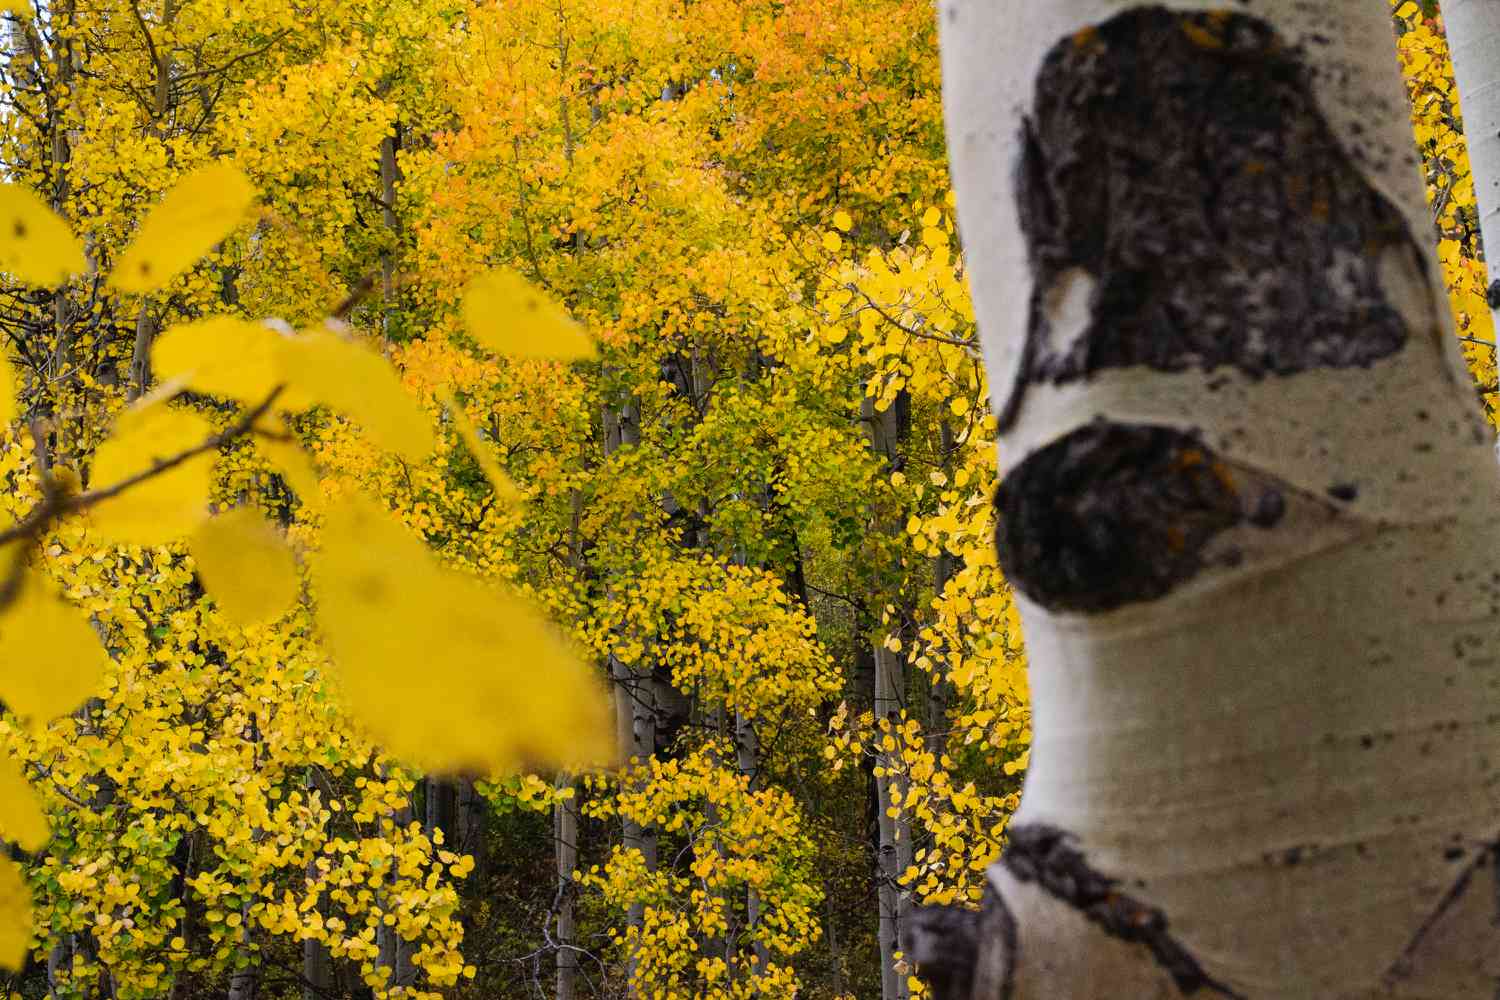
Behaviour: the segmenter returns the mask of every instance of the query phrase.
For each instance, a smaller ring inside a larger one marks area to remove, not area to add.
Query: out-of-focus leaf
[[[93,523],[101,533],[118,540],[146,545],[162,544],[190,533],[208,514],[207,504],[215,453],[211,448],[140,482],[92,508]],[[90,477],[90,490],[105,489],[144,472],[204,442],[213,430],[200,416],[157,399],[127,409],[119,415],[111,436],[97,449]]]
[[[429,415],[403,387],[394,369],[379,355],[328,330],[317,330],[282,340],[279,345],[280,369],[289,386],[284,397],[278,397],[278,404],[294,409],[322,403],[352,418],[377,444],[415,462],[427,458],[435,443]]]
[[[81,246],[71,229],[37,194],[18,184],[0,184],[0,269],[30,284],[51,288],[84,269],[85,263]]]
[[[284,336],[264,325],[229,316],[213,317],[172,327],[161,334],[152,346],[152,369],[160,380],[175,379],[200,392],[256,403],[262,401],[280,383],[279,346]]]
[[[185,175],[146,216],[132,242],[118,258],[109,282],[120,291],[140,293],[155,291],[192,266],[243,223],[257,193],[247,178],[233,165],[218,160]]]
[[[392,754],[429,770],[482,772],[536,765],[576,767],[607,760],[614,746],[605,697],[584,664],[536,609],[516,596],[439,565],[429,550],[387,513],[357,495],[330,506],[325,514],[321,553],[314,563],[318,621],[354,714]]]
[[[107,656],[81,610],[65,602],[38,572],[26,570],[16,599],[0,616],[0,653],[8,667],[0,674],[0,701],[36,728],[73,709],[101,688]]]
[[[288,609],[297,596],[298,582],[295,558],[284,538],[259,512],[250,507],[238,507],[226,513],[209,518],[190,536],[189,547],[205,589],[227,616],[243,625],[257,624],[277,617]]]
[[[595,357],[595,348],[583,328],[569,317],[564,308],[512,270],[496,269],[474,279],[465,292],[462,307],[463,318],[469,332],[482,347],[497,354],[517,357],[570,360]]]

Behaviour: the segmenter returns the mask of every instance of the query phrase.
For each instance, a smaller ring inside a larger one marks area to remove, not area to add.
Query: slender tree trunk
[[[877,859],[879,939],[883,1000],[905,1000],[910,995],[908,977],[897,967],[904,949],[903,930],[909,912],[909,899],[897,881],[912,863],[911,830],[900,809],[901,783],[895,757],[882,750],[876,756],[877,819],[879,838]],[[885,625],[878,629],[873,645],[874,667],[872,706],[878,745],[882,726],[890,733],[898,732],[906,706],[906,678],[904,653],[885,646]],[[900,416],[905,399],[879,411],[866,399],[863,415],[868,424],[871,446],[891,470],[898,466],[902,432]],[[890,534],[900,529],[892,524],[877,527],[881,534]]]
[[[560,790],[573,792],[572,796],[558,799],[554,807],[554,850],[556,862],[557,890],[556,920],[554,938],[556,953],[556,1000],[576,1000],[576,987],[578,968],[578,954],[576,950],[575,891],[573,876],[578,864],[578,782],[570,775],[559,776],[557,786]]]
[[[736,751],[736,765],[740,774],[748,778],[751,791],[758,788],[760,742],[752,720],[738,711],[735,716],[734,740]],[[746,930],[753,934],[756,930],[761,918],[761,899],[756,889],[751,886],[746,888]],[[770,960],[769,950],[761,940],[753,939],[752,954],[755,965],[754,973],[758,976],[765,974]]]
[[[415,983],[417,970],[412,961],[412,944],[401,936],[396,925],[389,925],[382,922],[376,930],[377,965],[390,971],[386,980],[387,988],[408,989]],[[396,829],[402,829],[412,822],[412,806],[409,802],[391,814],[391,819]]]
[[[260,983],[260,958],[259,949],[253,938],[253,927],[251,917],[251,905],[248,901],[241,906],[241,924],[239,930],[238,961],[245,963],[231,973],[227,993],[227,1000],[257,1000]]]
[[[1493,771],[1500,759],[1500,470],[1448,326],[1386,4],[1347,0],[1137,8],[1101,0],[1061,0],[1016,12],[987,0],[944,0],[941,11],[945,103],[964,245],[1001,430],[997,550],[1025,620],[1034,720],[1032,764],[981,914],[926,913],[912,949],[939,996],[977,1000],[1201,995],[1306,1000],[1493,998],[1500,976],[1500,930],[1494,918],[1500,803]]]
[[[1500,6],[1478,0],[1444,0],[1442,11],[1456,79],[1461,96],[1462,114],[1479,213],[1482,239],[1490,281],[1488,299],[1493,315],[1500,319]]]
[[[399,123],[393,123],[391,134],[382,139],[380,149],[380,166],[382,217],[383,223],[393,241],[399,233],[399,222],[396,210],[397,187],[400,177],[397,159],[401,131]],[[381,254],[382,337],[388,344],[392,331],[392,319],[396,306],[396,251],[392,247]]]
[[[149,297],[142,301],[138,309],[130,372],[131,381],[126,397],[132,401],[143,395],[151,384],[150,351],[161,324]],[[157,40],[159,44],[150,44],[150,53],[155,62],[155,75],[153,89],[151,131],[159,138],[165,139],[171,129],[170,120],[175,104],[172,98],[172,80],[175,67],[171,46],[166,36]],[[166,0],[163,6],[161,20],[164,35],[172,29],[177,7],[175,0]],[[142,23],[141,30],[151,42],[148,30]]]
[[[470,881],[476,883],[482,880],[487,867],[487,822],[489,805],[470,779],[460,779],[456,791],[456,805],[455,850],[473,857],[476,864],[470,876]]]
[[[934,658],[928,680],[927,703],[927,747],[938,757],[946,750],[946,736],[949,723],[948,714],[956,696],[954,686],[950,678],[946,658]],[[934,594],[938,599],[942,597],[950,580],[956,575],[960,567],[959,560],[945,548],[940,550],[934,562]],[[955,437],[949,424],[944,420],[940,425],[940,440],[943,471],[951,478],[953,474],[953,456],[956,450]]]
[[[620,660],[611,653],[609,660],[609,669],[613,684],[619,757],[623,761],[648,762],[654,754],[656,748],[655,689],[650,674]],[[625,447],[632,447],[639,443],[639,412],[635,402],[629,401],[618,409],[607,408],[604,414],[605,451],[606,457]],[[657,844],[655,831],[628,817],[623,820],[622,841],[624,850],[640,852],[648,871],[654,871],[657,863]],[[634,901],[627,910],[627,927],[639,934],[644,926],[644,903]],[[627,959],[628,992],[635,997],[636,960],[633,954]]]

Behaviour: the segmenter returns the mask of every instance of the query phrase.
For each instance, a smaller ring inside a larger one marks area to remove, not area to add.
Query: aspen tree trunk
[[[573,876],[578,864],[578,808],[577,799],[578,783],[572,775],[564,775],[559,778],[557,786],[560,790],[571,790],[574,796],[558,799],[554,807],[554,834],[558,901],[554,940],[556,948],[556,1000],[576,1000],[576,986],[578,967],[578,954],[576,950],[575,891]]]
[[[910,994],[907,976],[896,967],[903,949],[903,931],[911,904],[896,880],[911,865],[912,851],[909,824],[902,818],[893,815],[902,788],[884,752],[876,755],[877,820],[879,841],[877,857],[879,940],[882,981],[882,1000],[905,1000]],[[874,642],[873,717],[877,729],[883,721],[893,729],[899,726],[906,698],[905,654],[886,648],[883,634]],[[879,412],[867,398],[863,408],[872,447],[890,469],[897,464],[900,442],[898,402]],[[886,525],[882,533],[899,530]]]
[[[939,658],[934,661],[928,681],[927,704],[927,744],[930,751],[939,757],[946,750],[949,721],[948,715],[956,696],[955,688],[950,678],[946,659]],[[940,549],[934,561],[934,597],[941,599],[949,582],[961,568],[959,559],[944,547]],[[940,425],[941,468],[950,479],[953,475],[953,460],[957,447],[955,437],[949,424],[944,420]]]
[[[260,980],[260,955],[259,948],[253,938],[253,927],[251,917],[251,904],[247,902],[241,906],[238,952],[246,957],[248,964],[232,973],[230,977],[226,1000],[256,1000],[259,992]]]
[[[1441,6],[1457,83],[1461,97],[1461,109],[1480,216],[1482,243],[1488,250],[1486,260],[1490,282],[1488,299],[1493,313],[1500,314],[1500,5],[1482,0],[1448,0]]]
[[[399,231],[399,221],[396,212],[397,187],[400,175],[396,156],[400,140],[400,123],[392,124],[392,132],[381,140],[379,163],[381,186],[382,220],[386,229],[394,238]],[[391,317],[396,306],[395,295],[396,286],[395,249],[389,249],[381,254],[382,338],[388,344],[391,334]]]
[[[758,789],[759,758],[760,746],[753,720],[742,713],[736,711],[734,733],[738,772],[749,779],[750,790]],[[746,888],[746,932],[754,933],[761,919],[762,902],[756,889],[752,886]],[[752,942],[752,956],[755,963],[754,974],[760,976],[765,974],[770,960],[769,950],[764,943],[757,939]]]
[[[151,131],[164,140],[172,128],[169,119],[174,108],[172,98],[172,79],[175,67],[170,40],[167,36],[173,29],[177,7],[175,0],[166,0],[161,13],[162,36],[154,41],[144,21],[140,21],[140,28],[154,64],[155,77],[153,88]],[[151,383],[150,352],[160,327],[160,320],[148,296],[138,307],[127,398],[132,401],[143,395]]]
[[[325,942],[316,938],[307,938],[302,943],[302,958],[303,1000],[320,1000],[333,994],[334,986],[334,970],[332,956]],[[308,766],[303,785],[311,792],[315,790],[321,791],[324,803],[331,800],[333,791],[326,781],[320,780],[317,768]],[[315,883],[322,876],[317,864],[317,855],[309,857],[304,873],[309,884]],[[320,901],[319,912],[325,910]],[[326,835],[326,822],[322,827]]]
[[[1135,6],[1113,0],[1060,0],[1027,6],[983,0],[944,0],[939,13],[949,142],[967,261],[1001,430],[997,549],[1025,619],[1035,739],[1024,796],[980,914],[925,913],[912,947],[937,996],[1011,1000],[1199,995],[1294,1000],[1490,1000],[1500,984],[1496,865],[1500,820],[1500,471],[1448,325],[1386,4],[1345,0]]]
[[[617,742],[620,760],[628,763],[633,757],[644,763],[654,755],[656,746],[655,686],[649,673],[638,670],[610,654],[609,668],[614,687]],[[635,401],[629,401],[617,409],[608,406],[603,415],[606,457],[625,447],[633,447],[639,443],[639,410]],[[655,871],[657,862],[657,839],[654,830],[643,826],[632,818],[623,820],[622,840],[624,849],[640,852],[648,871]],[[634,928],[638,933],[644,927],[644,905],[636,901],[627,910],[627,928]],[[628,988],[629,996],[635,996],[634,979],[636,961],[633,955],[627,961],[627,977],[633,982]]]
[[[412,960],[413,944],[401,936],[397,925],[388,925],[383,922],[376,928],[377,966],[391,970],[386,980],[387,989],[398,988],[405,990],[414,984],[417,976],[417,970]],[[395,829],[405,829],[413,820],[413,811],[409,797],[407,803],[390,814],[390,819]],[[394,870],[389,879],[394,880]]]

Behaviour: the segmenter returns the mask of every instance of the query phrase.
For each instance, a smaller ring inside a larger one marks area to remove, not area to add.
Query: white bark
[[[1456,80],[1461,96],[1461,107],[1477,201],[1491,287],[1500,279],[1500,5],[1484,0],[1447,0],[1442,8]],[[1493,313],[1500,302],[1500,289],[1489,297]]]
[[[1392,246],[1378,247],[1380,284],[1408,333],[1399,349],[1367,364],[1254,376],[1230,365],[1161,371],[1138,364],[1022,386],[1033,276],[1013,186],[1021,131],[1044,55],[1056,44],[1133,6],[1116,0],[1050,0],[1046,4],[945,0],[939,11],[950,153],[967,261],[997,412],[1014,411],[999,446],[1002,478],[1049,444],[1100,419],[1195,434],[1236,497],[1271,488],[1285,507],[1265,529],[1238,522],[1206,546],[1203,568],[1162,595],[1091,611],[1048,609],[1021,595],[1034,705],[1034,750],[1010,851],[1026,831],[1061,831],[1063,840],[1030,839],[1031,856],[992,868],[991,882],[1008,912],[987,918],[973,998],[1173,997],[1188,992],[1285,1000],[1494,997],[1500,978],[1494,862],[1500,827],[1500,632],[1500,490],[1491,444],[1458,361],[1430,251],[1426,277]],[[1261,0],[1253,5],[1174,2],[1176,12],[1223,8],[1269,22],[1310,66],[1310,90],[1349,161],[1392,203],[1424,252],[1431,233],[1385,4],[1357,0]],[[1048,290],[1054,341],[1087,336],[1094,286],[1075,277]],[[1497,130],[1465,98],[1479,171]],[[1496,5],[1458,0],[1447,14],[1472,13],[1495,38]],[[1495,60],[1482,67],[1494,102]]]
[[[906,1000],[910,995],[908,976],[898,965],[905,955],[904,934],[911,907],[909,894],[899,885],[899,878],[912,865],[911,825],[897,805],[905,789],[899,775],[899,756],[878,751],[876,757],[877,824],[879,837],[877,863],[878,938],[882,980],[882,1000]],[[885,647],[883,630],[873,637],[874,668],[872,705],[877,744],[885,724],[893,735],[898,732],[906,705],[906,679],[904,655]],[[865,399],[862,414],[867,423],[872,450],[891,468],[898,468],[902,432],[896,404],[877,412],[871,400]],[[876,529],[885,535],[900,530],[894,524],[876,524]]]

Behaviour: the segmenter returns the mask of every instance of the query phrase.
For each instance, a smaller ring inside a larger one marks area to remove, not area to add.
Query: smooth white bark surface
[[[1037,824],[1064,830],[1092,868],[1167,917],[1172,938],[1197,960],[1222,994],[1283,1000],[1396,997],[1454,1000],[1495,997],[1500,975],[1495,848],[1500,828],[1500,478],[1467,375],[1460,367],[1432,254],[1425,274],[1397,255],[1381,262],[1382,285],[1410,331],[1403,349],[1368,366],[1253,377],[1230,367],[1165,372],[1138,367],[1105,369],[1081,380],[1029,385],[999,446],[1002,477],[1047,444],[1098,419],[1194,432],[1244,482],[1278,483],[1289,506],[1274,531],[1235,527],[1214,542],[1243,554],[1235,565],[1213,564],[1162,598],[1097,613],[1048,611],[1021,597],[1034,705],[1032,762],[1014,829]],[[1042,58],[1057,42],[1134,5],[1111,0],[943,0],[939,11],[949,143],[965,254],[997,410],[1005,410],[1022,372],[1032,277],[1013,187],[1020,131]],[[1269,21],[1310,63],[1312,89],[1333,132],[1370,183],[1398,207],[1419,246],[1430,248],[1431,231],[1386,4],[1362,0],[1174,4],[1173,11],[1225,9]],[[1072,907],[997,864],[990,878],[1012,909],[1018,931],[1009,993],[1014,999],[1179,996],[1181,990],[1145,946],[1107,934]],[[1499,156],[1500,62],[1472,56],[1485,100],[1463,95],[1476,158],[1476,176],[1499,177],[1485,155]],[[1465,8],[1496,43],[1500,3],[1449,1],[1448,24],[1457,37]],[[1061,324],[1089,319],[1086,279],[1051,310]],[[1333,484],[1357,484],[1357,502],[1329,499]],[[1500,232],[1490,201],[1485,234]],[[974,997],[1002,995],[994,980]]]
[[[1456,80],[1461,94],[1461,109],[1471,165],[1489,276],[1492,284],[1500,279],[1500,190],[1500,5],[1489,0],[1447,0],[1442,8]],[[1500,295],[1491,294],[1492,315],[1500,315],[1500,310],[1494,309]]]

